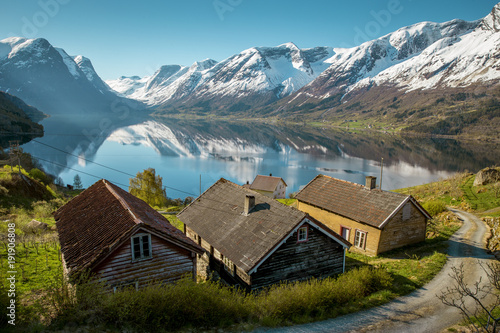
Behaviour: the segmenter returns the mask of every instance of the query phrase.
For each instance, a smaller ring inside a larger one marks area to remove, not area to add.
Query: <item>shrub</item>
[[[299,282],[288,284],[282,284],[271,287],[264,295],[259,295],[257,302],[261,313],[266,322],[281,322],[289,320],[295,320],[298,318],[311,316],[316,317],[321,314],[340,308],[348,303],[358,301],[372,293],[384,289],[389,288],[392,282],[392,278],[386,270],[373,268],[368,266],[354,269],[340,275],[336,278],[331,277],[321,280],[311,280],[304,282]]]
[[[422,206],[431,216],[435,216],[442,212],[446,210],[446,206],[444,202],[437,200],[432,200],[426,202],[422,204]]]
[[[34,179],[39,181],[47,185],[48,184],[50,183],[50,178],[42,171],[36,168],[29,170],[29,176]]]

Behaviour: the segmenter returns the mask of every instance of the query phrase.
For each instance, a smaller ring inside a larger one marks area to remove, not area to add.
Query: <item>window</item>
[[[355,239],[354,243],[355,247],[365,250],[366,243],[367,233],[363,231],[359,230],[356,230]]]
[[[298,229],[297,236],[297,242],[306,242],[308,239],[308,227],[306,226]]]
[[[132,238],[132,260],[138,260],[150,258],[152,257],[151,244],[151,235],[149,234],[140,234],[133,237]]]
[[[341,235],[345,240],[349,241],[350,237],[350,228],[345,227],[341,226]]]
[[[224,268],[225,270],[233,276],[234,276],[235,272],[235,267],[234,263],[225,256],[223,258]]]
[[[403,221],[410,219],[411,215],[411,205],[408,201],[403,208]]]

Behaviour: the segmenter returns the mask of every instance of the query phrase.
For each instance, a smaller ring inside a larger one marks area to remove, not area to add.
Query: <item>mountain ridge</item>
[[[0,90],[15,95],[27,103],[50,115],[59,114],[86,114],[108,112],[112,112],[112,106],[120,102],[129,102],[117,96],[100,78],[95,71],[89,59],[82,56],[70,56],[63,49],[52,46],[45,38],[30,39],[18,37],[12,37],[0,40]],[[140,107],[140,103],[133,101],[134,105]]]
[[[318,47],[302,49],[291,42],[272,47],[252,47],[219,62],[211,59],[196,62],[190,66],[172,65],[161,66],[153,75],[142,77],[124,77],[104,82],[95,71],[90,60],[82,56],[70,56],[62,49],[53,47],[46,39],[10,38],[0,41],[0,89],[14,94],[47,113],[83,114],[108,110],[117,102],[135,102],[138,109],[146,107],[156,115],[169,115],[186,114],[202,116],[273,117],[295,120],[316,120],[338,124],[358,120],[385,127],[423,129],[437,132],[438,128],[422,127],[423,121],[438,127],[440,121],[453,119],[466,113],[475,112],[482,115],[473,121],[484,125],[488,114],[483,114],[483,110],[494,110],[499,98],[500,58],[500,2],[482,19],[471,21],[457,19],[442,23],[422,22],[407,26],[381,37],[351,48]],[[440,117],[431,118],[432,112]]]

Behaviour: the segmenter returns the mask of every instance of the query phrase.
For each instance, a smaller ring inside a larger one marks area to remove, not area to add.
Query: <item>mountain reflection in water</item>
[[[126,122],[114,121],[105,130],[95,131],[99,126],[99,119],[73,122],[54,117],[44,121],[46,136],[37,140],[49,146],[33,142],[22,146],[25,150],[48,161],[42,161],[43,166],[52,173],[61,176],[65,183],[72,184],[74,176],[78,173],[86,187],[101,178],[105,178],[126,188],[132,175],[149,167],[155,168],[167,187],[167,195],[173,197],[198,196],[200,189],[200,174],[202,191],[221,177],[242,184],[252,180],[258,174],[271,174],[284,178],[288,185],[287,193],[296,192],[319,173],[354,182],[364,184],[365,175],[380,177],[380,162],[383,157],[383,189],[387,190],[421,184],[444,178],[458,171],[473,171],[496,164],[500,156],[500,146],[494,143],[463,142],[454,140],[407,137],[376,132],[351,133],[340,130],[316,127],[277,125],[259,122],[190,121],[147,119],[130,119]],[[68,155],[51,147],[73,153]]]

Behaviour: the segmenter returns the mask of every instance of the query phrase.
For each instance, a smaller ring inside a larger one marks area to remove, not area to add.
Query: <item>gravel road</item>
[[[450,275],[452,267],[457,267],[462,263],[464,264],[465,276],[466,281],[471,284],[483,276],[483,282],[486,277],[478,262],[486,262],[494,258],[487,254],[484,246],[486,238],[487,229],[484,223],[472,214],[458,210],[452,209],[464,222],[463,227],[450,238],[448,253],[450,258],[440,273],[430,282],[420,289],[406,296],[398,298],[382,306],[325,321],[290,327],[271,329],[259,329],[254,332],[278,333],[285,332],[301,333],[312,332],[413,332],[440,332],[444,329],[457,323],[463,318],[457,309],[445,306],[436,296],[448,286],[454,285]]]

